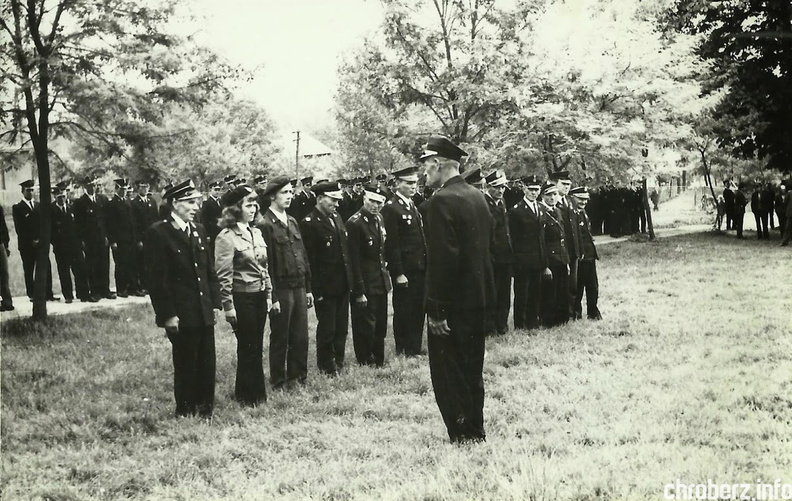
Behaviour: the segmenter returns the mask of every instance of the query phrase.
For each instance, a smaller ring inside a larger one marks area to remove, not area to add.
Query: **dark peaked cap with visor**
[[[461,158],[468,155],[468,153],[461,149],[447,138],[442,136],[432,136],[424,147],[424,151],[418,160],[422,162],[429,158],[438,157],[447,158],[459,162]]]

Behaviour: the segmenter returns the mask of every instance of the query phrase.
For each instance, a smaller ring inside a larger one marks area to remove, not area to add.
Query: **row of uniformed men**
[[[68,304],[76,298],[84,302],[96,302],[102,298],[115,299],[116,295],[109,287],[110,250],[113,250],[117,296],[144,295],[142,283],[143,261],[143,240],[146,229],[158,219],[158,210],[147,183],[138,183],[136,191],[126,180],[120,179],[114,181],[115,193],[109,198],[101,192],[101,182],[97,179],[87,178],[82,182],[85,194],[73,199],[71,183],[64,181],[54,186],[51,216],[51,245],[55,257],[63,296]],[[40,239],[40,203],[35,200],[35,184],[32,179],[21,183],[22,200],[11,208],[24,273],[26,293],[29,298],[33,298],[36,257]],[[4,310],[13,309],[9,290],[5,288],[1,291]],[[48,269],[47,298],[54,301],[51,273]],[[4,244],[8,248],[7,240]]]

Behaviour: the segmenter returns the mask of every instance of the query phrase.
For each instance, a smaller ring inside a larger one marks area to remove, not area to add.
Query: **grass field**
[[[225,323],[217,330],[218,360],[217,404],[213,421],[173,417],[172,378],[169,344],[153,323],[149,306],[53,318],[39,327],[24,321],[3,325],[2,397],[2,498],[60,500],[115,499],[394,499],[405,500],[514,499],[551,500],[662,499],[664,485],[675,481],[732,483],[781,480],[792,484],[792,311],[792,253],[775,245],[708,234],[674,237],[654,243],[625,242],[600,247],[601,322],[584,321],[535,333],[515,332],[488,341],[485,365],[487,443],[469,446],[450,445],[435,404],[426,357],[408,360],[394,356],[391,334],[388,338],[388,365],[382,370],[354,367],[332,380],[317,374],[312,352],[309,382],[305,390],[272,394],[266,406],[245,409],[232,402],[235,344]]]

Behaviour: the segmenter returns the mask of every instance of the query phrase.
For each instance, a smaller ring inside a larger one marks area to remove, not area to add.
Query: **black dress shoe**
[[[47,301],[59,301],[60,298],[56,296],[52,295],[51,295],[47,297]]]
[[[116,294],[111,292],[105,295],[104,296],[105,299],[109,299],[113,300],[117,298],[117,296]]]
[[[73,299],[71,298],[66,298],[65,301],[66,304],[69,304],[73,303]]]
[[[117,297],[123,298],[127,298],[129,295],[127,293],[123,292],[119,292],[118,294],[117,292]]]

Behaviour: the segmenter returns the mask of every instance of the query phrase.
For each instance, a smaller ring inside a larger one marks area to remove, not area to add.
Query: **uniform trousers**
[[[135,266],[133,270],[134,274],[133,279],[134,292],[141,292],[146,288],[144,284],[145,270],[145,252],[143,247],[135,243],[134,254],[134,260]]]
[[[345,347],[349,328],[349,292],[337,295],[323,296],[321,300],[315,301],[315,311],[317,319],[316,336],[316,345],[317,365],[320,371],[327,374],[334,374],[344,366]]]
[[[585,290],[587,312],[587,318],[597,320],[601,319],[601,315],[598,309],[598,279],[595,260],[583,260],[579,262],[578,270],[577,291],[574,306],[575,318],[582,318],[582,299]]]
[[[77,298],[82,299],[87,299],[90,295],[86,273],[86,265],[82,250],[75,248],[71,249],[67,248],[60,249],[54,247],[54,251],[58,273],[61,286],[61,291],[65,299],[74,299],[75,288]],[[71,276],[73,272],[74,278],[73,283]]]
[[[783,234],[782,245],[788,245],[792,236],[792,217],[785,217],[785,225],[783,229]]]
[[[425,290],[425,271],[404,273],[409,283],[405,286],[393,283],[393,326],[395,346],[397,354],[404,354],[408,356],[417,355],[421,353],[425,318],[424,298]]]
[[[769,239],[768,220],[768,212],[755,212],[754,215],[756,226],[756,230],[758,239]]]
[[[732,229],[736,230],[736,234],[737,238],[743,238],[743,232],[744,212],[736,212],[733,216],[732,223]]]
[[[289,289],[280,287],[277,291],[277,297],[280,307],[280,313],[270,312],[271,332],[269,357],[271,382],[274,389],[282,389],[286,383],[298,382],[303,385],[307,378],[308,337],[307,304],[305,287]]]
[[[578,287],[578,266],[579,262],[577,258],[571,258],[570,261],[568,275],[568,300],[567,304],[569,308],[568,318],[575,318],[574,312],[574,308]]]
[[[566,265],[549,265],[552,274],[552,278],[545,278],[542,283],[542,324],[549,327],[566,323],[569,319],[569,273]]]
[[[136,290],[135,279],[136,275],[135,244],[132,242],[118,242],[116,247],[113,251],[113,256],[115,264],[115,275],[116,289],[119,295],[134,293]]]
[[[493,265],[495,288],[496,293],[495,302],[488,316],[487,334],[505,334],[508,328],[508,318],[511,305],[511,291],[513,270],[511,263],[497,263]]]
[[[485,440],[483,416],[484,396],[483,374],[482,375],[485,346],[486,310],[452,310],[448,312],[447,318],[450,335],[442,336],[428,333],[429,365],[436,401],[452,442],[460,442],[470,440]]]
[[[85,242],[85,257],[88,268],[88,282],[91,295],[97,297],[104,297],[110,295],[109,282],[109,245],[104,241],[90,240]]]
[[[0,305],[7,307],[9,306],[13,306],[12,296],[10,291],[9,282],[9,275],[8,258],[5,245],[0,243]]]
[[[367,295],[367,304],[362,306],[356,302],[352,303],[351,315],[352,319],[353,345],[357,361],[361,365],[374,365],[381,368],[384,363],[384,347],[387,330],[388,305],[387,294]]]
[[[215,353],[214,325],[195,327],[179,327],[177,332],[167,334],[172,346],[174,370],[174,392],[176,403],[176,416],[182,416],[198,414],[205,417],[211,416],[213,409],[214,401],[216,360]]]
[[[20,257],[22,261],[26,292],[27,296],[32,299],[34,294],[35,272],[36,268],[37,248],[33,246],[28,246],[19,249]],[[49,262],[47,264],[47,280],[46,285],[48,298],[53,297],[51,268]]]
[[[543,270],[517,265],[515,267],[514,290],[514,329],[534,329],[540,326],[540,321],[542,281],[542,276]]]
[[[234,396],[237,401],[245,405],[253,406],[267,399],[263,366],[263,337],[267,316],[266,291],[252,293],[240,292],[233,292],[234,307],[237,315],[237,326],[234,333],[237,339],[237,364]]]

